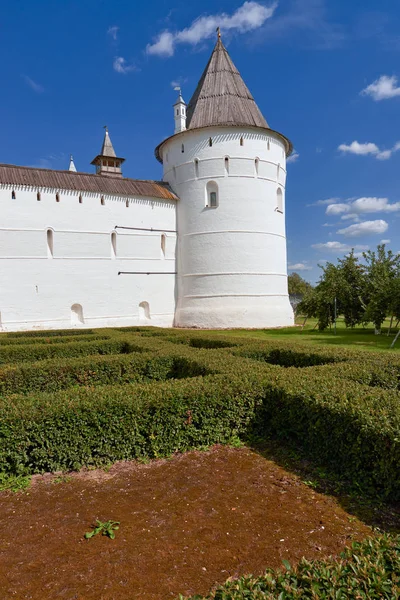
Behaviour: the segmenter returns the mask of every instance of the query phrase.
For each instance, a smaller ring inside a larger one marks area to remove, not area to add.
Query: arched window
[[[163,234],[161,236],[161,249],[163,259],[165,257],[166,249],[166,236],[167,235]]]
[[[129,200],[126,200],[126,207],[129,208]]]
[[[71,307],[71,324],[73,325],[77,325],[84,324],[84,320],[83,311],[82,305],[78,304],[73,304]]]
[[[181,152],[184,153],[184,144],[182,144],[181,147]]]
[[[195,168],[195,177],[198,178],[199,176],[199,161],[197,158],[194,160]]]
[[[59,193],[56,193],[56,202],[60,202],[60,197]]]
[[[79,196],[79,203],[82,204],[83,200],[82,195],[81,193]]]
[[[13,190],[11,195],[12,199],[16,199],[16,192]]]
[[[115,231],[111,233],[111,246],[112,258],[116,258],[117,254],[117,235]]]
[[[244,142],[243,135],[240,139],[240,146],[243,146],[244,144]]]
[[[229,175],[229,157],[225,157],[224,161],[225,175]]]
[[[41,199],[41,194],[38,190],[37,195],[37,201],[40,201]]]
[[[219,202],[218,191],[218,187],[217,183],[213,181],[209,181],[207,184],[206,189],[206,207],[210,208],[214,208],[218,207]]]
[[[53,258],[53,230],[51,229],[47,229],[47,254],[48,258]]]
[[[210,136],[209,141],[209,145],[211,148],[213,144],[212,139]]]
[[[269,152],[270,149],[270,142],[268,139],[267,144],[267,148]]]
[[[276,208],[277,212],[283,213],[283,194],[281,188],[278,188],[277,191],[277,204]]]
[[[144,301],[139,304],[139,319],[142,320],[151,320],[149,303],[146,301]]]
[[[105,201],[104,196],[101,196],[101,205],[104,206],[105,205]]]
[[[256,177],[258,177],[259,171],[259,159],[258,156],[255,160],[255,173]]]

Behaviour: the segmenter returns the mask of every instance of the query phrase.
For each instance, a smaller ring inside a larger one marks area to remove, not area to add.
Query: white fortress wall
[[[165,179],[180,198],[177,208],[178,246],[178,301],[175,322],[176,326],[219,327],[273,327],[293,324],[293,313],[288,299],[286,255],[285,209],[286,156],[284,142],[279,134],[250,127],[211,127],[185,131],[167,140],[161,148]],[[210,194],[213,190],[217,195],[217,207],[210,207]]]
[[[176,202],[157,198],[117,196],[93,193],[0,184],[1,219],[0,224],[0,329],[5,331],[54,328],[120,326],[136,324],[145,325],[172,326],[175,306],[175,290]],[[163,274],[118,274],[118,272],[138,272]]]

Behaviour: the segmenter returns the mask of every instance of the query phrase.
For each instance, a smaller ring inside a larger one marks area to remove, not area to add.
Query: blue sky
[[[292,139],[298,156],[288,167],[286,206],[289,265],[313,282],[319,277],[318,263],[336,259],[354,246],[358,253],[388,239],[388,247],[400,252],[400,3],[396,0],[285,0],[259,2],[238,0],[204,0],[200,3],[189,3],[185,0],[155,0],[145,3],[122,0],[37,0],[15,0],[4,5],[0,19],[1,82],[0,108],[2,116],[0,162],[60,169],[68,168],[68,156],[73,153],[78,170],[91,172],[90,162],[99,151],[103,134],[102,126],[107,123],[116,152],[125,159],[124,175],[136,178],[161,178],[161,166],[154,160],[154,147],[173,131],[172,104],[175,99],[174,84],[179,83],[188,102],[214,46],[216,23],[221,25],[223,40],[270,126]]]

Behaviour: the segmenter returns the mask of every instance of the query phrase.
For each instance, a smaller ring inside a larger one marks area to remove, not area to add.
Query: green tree
[[[398,279],[400,276],[400,255],[396,255],[390,250],[386,251],[385,245],[383,244],[377,246],[377,251],[369,251],[363,253],[366,265],[365,270],[366,283],[365,288],[365,311],[364,318],[365,322],[370,322],[374,323],[376,333],[379,333],[383,322],[387,315],[393,310],[398,310],[398,306],[396,303],[395,294],[398,293]]]
[[[303,278],[296,272],[292,272],[288,277],[288,285],[289,295],[298,295],[303,296],[312,289],[312,285]]]

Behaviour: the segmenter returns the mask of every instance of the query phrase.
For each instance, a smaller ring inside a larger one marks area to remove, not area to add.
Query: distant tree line
[[[314,288],[310,286],[304,294],[302,300],[297,307],[297,313],[309,317],[317,318],[319,330],[323,330],[332,325],[335,318],[335,304],[337,315],[342,315],[346,326],[351,327],[372,322],[374,324],[376,333],[380,333],[382,324],[387,316],[391,316],[391,322],[400,320],[400,256],[385,248],[384,244],[378,245],[376,251],[369,251],[362,254],[364,261],[360,262],[353,250],[342,259],[338,259],[336,264],[328,262],[322,267],[323,273],[318,283]]]

